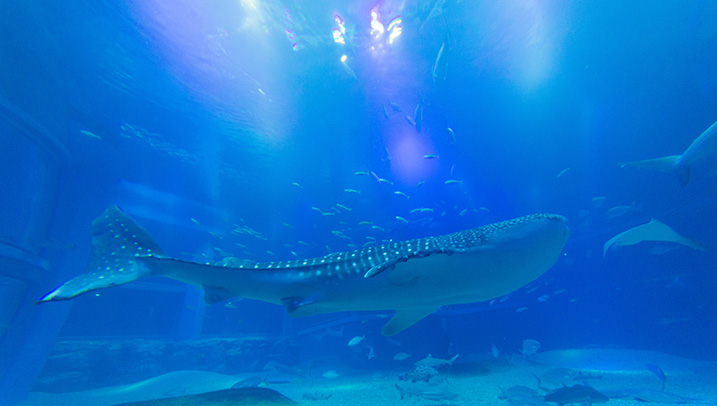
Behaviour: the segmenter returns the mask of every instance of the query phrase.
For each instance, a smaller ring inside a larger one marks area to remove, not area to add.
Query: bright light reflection
[[[400,15],[391,20],[388,26],[389,36],[389,44],[392,44],[394,39],[401,35],[402,31],[402,24],[401,26],[402,21]]]
[[[403,183],[410,184],[415,184],[419,181],[428,179],[437,171],[439,164],[437,160],[426,160],[423,155],[433,153],[434,149],[429,140],[419,136],[411,129],[405,131],[404,130],[396,131],[389,140],[387,147],[391,157],[391,171],[393,175]]]
[[[340,15],[336,14],[335,13],[334,19],[337,24],[339,27],[341,33],[344,34],[345,34],[346,31],[344,21]]]
[[[379,14],[376,8],[374,8],[371,12],[371,35],[379,36],[383,34],[385,30],[383,24],[378,21]]]
[[[333,39],[335,43],[345,44],[345,40],[343,35],[338,28],[333,28],[332,31]]]
[[[334,16],[334,20],[338,26],[338,28],[333,28],[332,31],[333,38],[335,43],[345,44],[345,37],[346,29],[343,18],[340,15],[336,14]]]

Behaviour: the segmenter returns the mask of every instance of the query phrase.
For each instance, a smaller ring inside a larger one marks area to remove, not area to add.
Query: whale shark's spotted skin
[[[490,242],[491,237],[506,229],[538,219],[562,219],[562,216],[550,214],[534,214],[527,216],[435,237],[422,238],[398,242],[391,242],[381,245],[348,252],[335,253],[320,257],[287,261],[259,262],[246,261],[235,266],[230,266],[230,263],[224,265],[241,269],[291,269],[308,268],[304,272],[317,272],[316,276],[333,277],[341,278],[345,276],[355,274],[371,277],[399,262],[405,261],[413,257],[426,256],[435,253],[450,253],[483,246]],[[377,272],[369,272],[374,269],[380,270]]]
[[[486,300],[503,295],[533,280],[553,265],[568,238],[566,219],[555,214],[535,214],[440,236],[420,238],[308,259],[270,262],[256,262],[226,258],[219,267],[167,257],[144,229],[117,207],[110,207],[92,223],[93,247],[87,272],[67,282],[41,299],[41,301],[66,300],[89,291],[131,282],[143,276],[160,275],[201,286],[206,290],[205,301],[212,303],[238,296],[242,296],[284,305],[292,315],[305,315],[337,311],[395,309],[397,313],[384,329],[384,334],[395,334],[444,305]]]

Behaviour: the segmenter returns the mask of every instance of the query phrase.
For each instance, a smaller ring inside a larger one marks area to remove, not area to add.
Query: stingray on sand
[[[115,406],[193,406],[197,405],[208,406],[260,406],[289,405],[296,404],[296,402],[269,388],[253,387],[246,387],[221,390],[199,394],[180,396],[176,397],[144,401],[125,403]]]

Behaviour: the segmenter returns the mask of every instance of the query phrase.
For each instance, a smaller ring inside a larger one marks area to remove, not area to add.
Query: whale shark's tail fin
[[[143,259],[150,257],[163,257],[164,253],[145,230],[117,206],[111,206],[100,216],[94,220],[91,227],[92,235],[92,249],[89,263],[84,273],[72,279],[43,297],[39,302],[66,300],[90,291],[107,287],[129,283],[139,278],[151,275],[152,271]]]
[[[680,183],[684,186],[689,183],[691,175],[689,166],[681,164],[682,155],[672,155],[670,156],[645,160],[629,162],[620,164],[620,167],[635,167],[658,171],[662,172],[675,173],[679,179]]]

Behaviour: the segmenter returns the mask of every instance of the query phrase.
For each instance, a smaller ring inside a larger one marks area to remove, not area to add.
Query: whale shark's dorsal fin
[[[381,332],[385,336],[391,336],[396,334],[411,326],[420,320],[429,315],[438,309],[434,307],[428,307],[426,308],[400,309],[396,310],[394,315],[387,324],[383,327]]]

